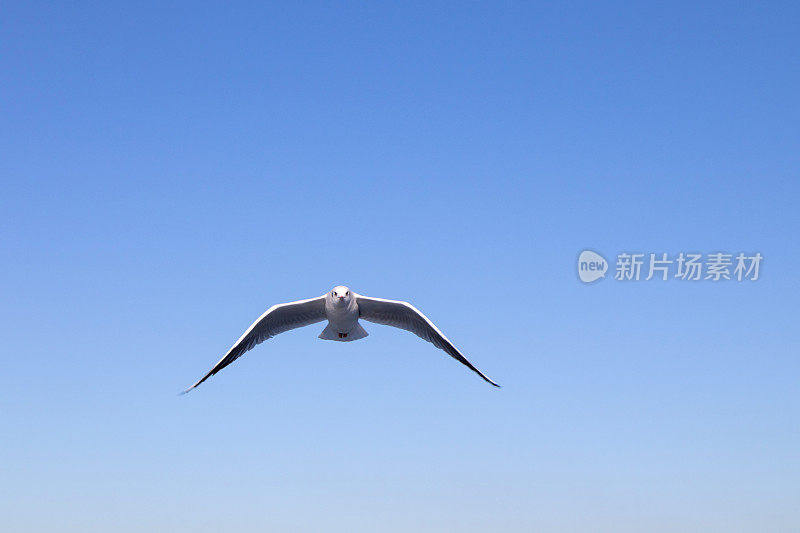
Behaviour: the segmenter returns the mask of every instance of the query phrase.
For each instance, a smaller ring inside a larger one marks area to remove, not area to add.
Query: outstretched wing
[[[325,296],[316,298],[292,302],[273,306],[257,319],[209,372],[193,385],[183,392],[188,392],[202,383],[258,344],[280,333],[322,321],[326,318],[325,309]]]
[[[433,344],[475,372],[487,382],[497,387],[498,385],[473,366],[427,317],[413,306],[406,302],[372,298],[356,295],[360,318],[372,322],[392,326],[406,330]]]

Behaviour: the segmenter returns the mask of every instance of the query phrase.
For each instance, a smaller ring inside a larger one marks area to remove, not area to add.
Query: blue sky
[[[797,5],[737,6],[720,3],[633,6],[620,3],[426,3],[144,4],[11,2],[0,17],[1,274],[0,511],[8,531],[443,531],[796,531],[800,526],[800,408],[797,312],[800,85]],[[322,323],[269,340],[185,397],[176,394],[204,374],[257,316],[274,303],[321,295],[337,283],[372,296],[409,300],[426,313],[481,370],[504,386],[497,391],[439,351],[406,332],[366,323],[369,338],[352,344],[319,341]],[[757,282],[578,282],[575,261],[586,247],[613,259],[618,252],[760,252],[765,259]]]

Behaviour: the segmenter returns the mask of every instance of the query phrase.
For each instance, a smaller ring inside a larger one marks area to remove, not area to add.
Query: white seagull
[[[258,344],[283,332],[327,320],[328,324],[319,336],[320,339],[344,342],[354,341],[369,336],[358,321],[362,319],[407,330],[429,342],[469,368],[494,387],[499,386],[473,366],[427,317],[413,306],[406,302],[366,297],[352,292],[346,286],[335,286],[331,292],[316,298],[275,305],[270,308],[254,322],[209,372],[183,393],[192,390]]]

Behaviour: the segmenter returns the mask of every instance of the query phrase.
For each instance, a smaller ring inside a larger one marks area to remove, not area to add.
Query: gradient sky
[[[0,10],[0,244],[1,248],[0,507],[4,530],[16,532],[414,531],[787,532],[800,530],[800,329],[797,325],[800,174],[800,9],[792,2],[753,6],[689,2],[640,7],[621,3],[354,3],[211,4],[205,3],[6,2]],[[319,341],[322,323],[269,340],[188,395],[176,395],[208,370],[256,317],[272,304],[320,295],[341,283],[362,294],[412,301],[503,389],[494,389],[434,347],[403,331],[367,323],[368,339],[350,344]],[[617,252],[760,252],[765,259],[757,282],[579,282],[576,255],[587,247],[612,258]]]

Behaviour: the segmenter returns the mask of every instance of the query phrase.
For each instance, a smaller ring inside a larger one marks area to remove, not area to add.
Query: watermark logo
[[[585,250],[580,253],[578,260],[578,275],[582,282],[586,283],[590,283],[605,277],[605,274],[608,269],[608,263],[605,258],[595,252],[589,250]]]
[[[755,281],[759,279],[763,256],[758,252],[747,254],[743,252],[736,254],[717,252],[705,254],[690,252],[681,252],[671,256],[666,253],[645,253],[624,252],[617,254],[613,278],[617,281],[648,281],[652,279],[663,281],[674,279],[685,281]],[[601,255],[589,250],[581,252],[578,261],[578,275],[582,282],[590,283],[604,277],[610,265]]]

